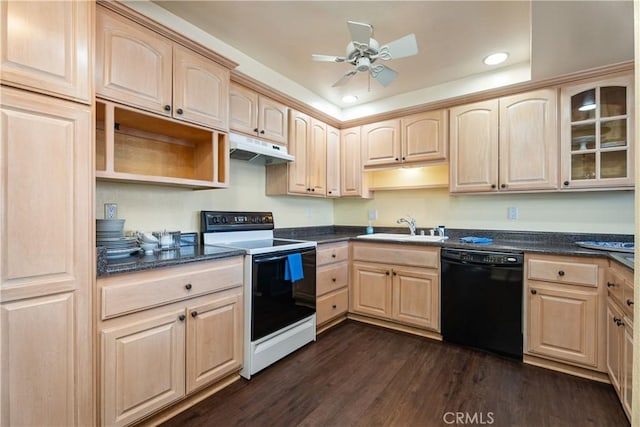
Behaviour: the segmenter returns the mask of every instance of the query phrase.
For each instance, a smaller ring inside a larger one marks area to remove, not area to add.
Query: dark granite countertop
[[[98,248],[97,277],[115,274],[132,272],[144,270],[209,260],[223,258],[240,255],[244,255],[245,251],[213,246],[193,245],[195,246],[183,246],[177,249],[171,250],[154,251],[154,255],[146,255],[142,252],[122,259],[106,260],[103,254],[103,248]]]
[[[444,248],[456,248],[460,249],[535,253],[561,255],[595,257],[607,257],[616,261],[629,268],[633,269],[633,260],[628,258],[630,254],[582,248],[573,242],[580,241],[619,241],[630,242],[634,239],[633,235],[610,234],[538,232],[515,231],[448,229],[447,234],[450,238],[443,242],[399,242],[391,239],[386,242],[414,245],[437,246]],[[317,241],[320,244],[352,240],[365,233],[365,227],[349,226],[327,226],[323,227],[311,227],[280,229],[274,230],[277,237]],[[462,243],[459,239],[466,236],[487,237],[494,239],[491,244],[476,244]],[[408,233],[407,227],[376,227],[376,233]]]
[[[608,257],[633,270],[633,254],[586,249],[576,245],[575,241],[633,241],[633,235],[510,231],[453,229],[448,229],[447,234],[450,238],[443,242],[401,242],[400,244],[434,246],[459,249],[538,253],[545,254],[593,257]],[[140,254],[121,259],[107,261],[98,247],[98,276],[103,276],[201,261],[239,255],[243,255],[244,251],[218,247],[196,245],[168,251],[156,251],[153,256]],[[273,230],[275,237],[313,241],[323,244],[352,240],[365,233],[365,227],[351,226],[323,226],[317,227],[286,228]],[[488,237],[494,240],[489,244],[476,244],[462,243],[459,239],[465,236]],[[376,227],[376,233],[407,233],[407,227]],[[387,240],[391,243],[400,243],[393,240]]]

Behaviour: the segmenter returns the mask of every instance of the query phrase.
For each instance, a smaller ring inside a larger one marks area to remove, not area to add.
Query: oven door
[[[251,331],[251,341],[255,341],[298,321],[307,318],[315,313],[316,290],[316,248],[274,252],[252,256],[252,262]],[[299,253],[302,259],[303,279],[293,282],[285,279],[285,264],[289,255]]]

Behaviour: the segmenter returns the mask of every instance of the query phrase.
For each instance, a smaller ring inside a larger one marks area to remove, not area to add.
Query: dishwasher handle
[[[522,266],[524,263],[524,256],[520,253],[507,253],[487,251],[446,249],[441,251],[441,261],[453,263],[461,265],[478,265],[501,266]]]

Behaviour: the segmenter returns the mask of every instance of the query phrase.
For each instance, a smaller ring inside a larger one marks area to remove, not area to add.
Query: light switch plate
[[[368,210],[368,219],[369,221],[373,221],[378,219],[378,211],[376,210]]]
[[[105,203],[104,206],[104,219],[117,219],[117,204],[113,203]]]
[[[517,220],[519,217],[519,212],[517,207],[509,207],[508,210],[508,219],[511,220]]]

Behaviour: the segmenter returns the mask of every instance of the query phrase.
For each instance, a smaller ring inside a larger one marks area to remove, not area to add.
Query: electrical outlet
[[[378,211],[376,210],[369,210],[368,213],[368,219],[369,221],[373,221],[378,219]]]
[[[104,206],[104,219],[117,219],[117,204],[115,203],[105,203]]]
[[[519,212],[517,207],[508,207],[508,219],[511,220],[515,220],[519,219]]]

